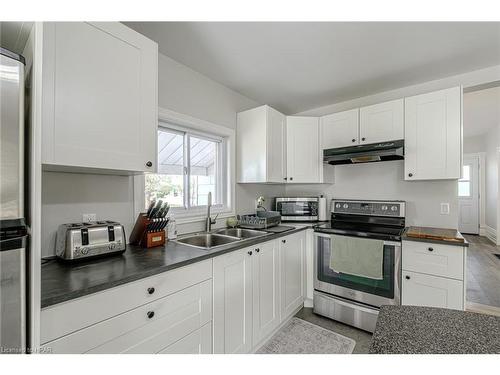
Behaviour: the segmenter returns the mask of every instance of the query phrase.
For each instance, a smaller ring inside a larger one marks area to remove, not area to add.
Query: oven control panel
[[[405,213],[405,203],[400,201],[368,201],[346,200],[332,200],[331,212],[338,213],[360,215],[381,216],[400,217],[404,217]]]

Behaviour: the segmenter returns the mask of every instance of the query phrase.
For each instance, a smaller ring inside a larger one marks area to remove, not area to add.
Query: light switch
[[[450,207],[449,203],[441,203],[440,206],[440,213],[443,215],[449,215],[450,213]]]

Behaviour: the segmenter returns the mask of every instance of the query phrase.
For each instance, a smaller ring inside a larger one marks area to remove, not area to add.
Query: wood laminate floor
[[[500,259],[493,254],[500,254],[500,246],[497,246],[485,237],[474,235],[464,235],[470,245],[467,251],[467,293],[466,295],[467,301],[480,304],[500,307]]]
[[[367,332],[324,317],[313,313],[312,308],[307,308],[303,307],[295,316],[297,317],[322,327],[329,330],[350,338],[356,341],[356,345],[352,354],[368,354],[371,343],[372,333]]]

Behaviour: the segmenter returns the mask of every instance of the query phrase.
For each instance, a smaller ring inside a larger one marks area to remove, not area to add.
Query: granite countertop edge
[[[150,251],[168,251],[181,253],[190,251],[195,253],[194,255],[172,263],[150,268],[143,271],[139,270],[124,276],[87,287],[77,288],[73,290],[56,293],[51,293],[46,287],[44,291],[44,267],[48,273],[50,268],[72,274],[74,265],[69,263],[60,262],[56,260],[52,260],[42,266],[41,309],[46,308],[109,289],[175,269],[219,256],[234,251],[261,243],[269,241],[306,230],[310,227],[305,226],[279,233],[269,233],[265,236],[241,240],[237,242],[222,246],[212,250],[207,250],[196,248],[178,243],[171,240],[163,247],[151,249],[143,249],[137,246],[131,245],[127,245],[127,252],[121,257],[141,252]],[[107,258],[90,260],[87,265],[102,265],[101,262],[112,261],[118,258],[109,257]],[[64,280],[52,280],[53,283],[64,282]],[[112,267],[113,263],[108,266]]]

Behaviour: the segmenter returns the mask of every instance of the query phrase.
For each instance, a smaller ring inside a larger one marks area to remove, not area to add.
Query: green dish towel
[[[331,235],[331,245],[330,268],[337,273],[342,273],[379,280],[383,279],[383,253],[384,245],[382,240],[368,239],[335,235]]]

